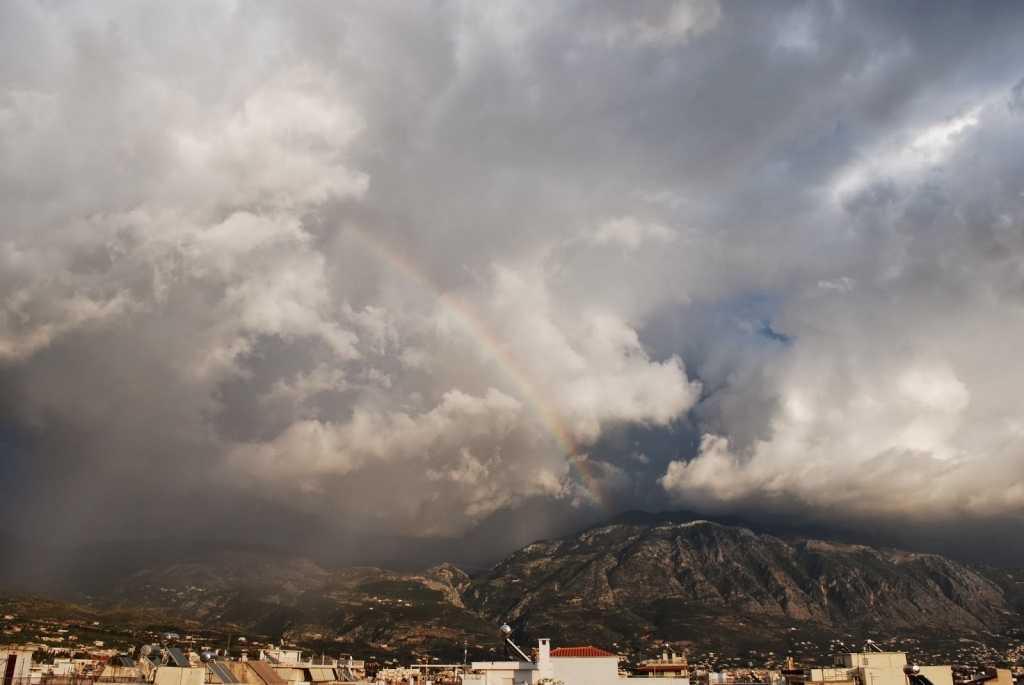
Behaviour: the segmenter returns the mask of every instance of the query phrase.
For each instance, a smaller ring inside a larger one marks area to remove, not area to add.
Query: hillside
[[[632,652],[661,639],[725,654],[767,649],[775,653],[807,641],[828,645],[829,640],[896,637],[930,640],[996,633],[1020,628],[1024,576],[1018,571],[975,568],[939,556],[756,532],[742,526],[682,517],[628,516],[574,535],[527,545],[475,578],[447,563],[416,574],[365,567],[327,568],[307,559],[255,550],[228,550],[136,571],[107,583],[105,592],[89,596],[89,604],[107,611],[159,610],[185,625],[214,627],[297,642],[322,649],[387,653],[460,655],[464,646],[479,657],[499,649],[494,626],[508,620],[524,641],[547,635],[559,643],[596,643]]]
[[[591,529],[576,536],[528,545],[473,581],[467,603],[486,616],[503,616],[533,633],[575,633],[606,642],[625,641],[637,635],[689,641],[707,635],[710,628],[721,635],[740,631],[741,626],[780,633],[794,626],[814,627],[826,633],[925,634],[951,631],[966,634],[1002,626],[1020,619],[1007,591],[984,572],[936,555],[912,553],[807,539],[787,540],[736,526],[699,520],[611,524]]]
[[[93,599],[109,609],[132,606],[163,607],[187,623],[230,628],[270,638],[362,650],[380,648],[408,653],[459,647],[466,641],[481,648],[491,648],[492,626],[462,604],[462,592],[470,580],[461,570],[447,564],[419,573],[403,573],[368,567],[326,569],[307,559],[227,552],[219,556],[136,572],[117,584],[115,593]]]

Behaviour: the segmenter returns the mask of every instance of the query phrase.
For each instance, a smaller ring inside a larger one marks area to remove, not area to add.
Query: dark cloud
[[[959,530],[1012,527],[1024,510],[1016,348],[1024,336],[1024,157],[1021,144],[1021,4],[812,3],[748,4],[696,0],[625,7],[611,3],[499,6],[470,3],[312,3],[286,10],[273,4],[5,4],[0,10],[0,392],[4,528],[63,547],[104,539],[217,536],[310,548],[335,561],[431,556],[429,549],[453,550],[477,564],[516,544],[627,509],[681,507],[812,525],[940,548]]]

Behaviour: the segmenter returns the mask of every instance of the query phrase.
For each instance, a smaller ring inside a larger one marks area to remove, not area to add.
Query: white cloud
[[[699,384],[688,380],[681,360],[675,356],[659,362],[652,360],[641,344],[636,330],[611,312],[594,311],[574,312],[558,307],[547,289],[541,271],[497,268],[494,295],[484,306],[494,319],[514,358],[524,365],[531,381],[566,420],[578,440],[591,443],[600,436],[603,425],[620,422],[666,425],[692,407],[699,394]]]
[[[1020,515],[1024,475],[1020,465],[1021,434],[1013,388],[1024,381],[1024,374],[1007,360],[1024,331],[1020,305],[1020,270],[1015,266],[1023,245],[1005,227],[1024,225],[1024,212],[1005,181],[1022,167],[1019,155],[1003,156],[1020,125],[1004,107],[988,107],[918,133],[911,155],[923,158],[922,165],[895,163],[901,181],[881,208],[870,202],[844,209],[844,219],[857,229],[864,260],[852,259],[845,276],[822,279],[788,298],[777,318],[791,340],[766,375],[766,386],[774,404],[762,404],[763,429],[745,440],[738,440],[751,416],[728,417],[706,435],[694,459],[678,459],[668,467],[660,483],[678,501],[713,507],[780,507],[828,516],[893,521]],[[719,391],[721,403],[745,391],[727,386]],[[945,170],[940,177],[929,172],[939,155]],[[882,163],[909,159],[900,149]]]
[[[587,507],[598,499],[568,461],[586,459],[616,506],[667,507],[657,474],[672,494],[724,507],[755,499],[795,500],[824,511],[918,511],[1019,512],[1021,423],[1016,400],[1023,378],[1012,361],[1024,336],[1020,138],[1018,9],[999,6],[963,27],[955,13],[937,12],[928,24],[851,5],[822,4],[796,11],[708,1],[546,5],[327,3],[284,12],[271,5],[50,5],[15,0],[0,5],[0,397],[14,429],[42,446],[23,466],[36,483],[69,464],[95,484],[134,493],[139,482],[185,483],[187,474],[215,471],[234,489],[255,488],[282,513],[296,510],[331,525],[357,517],[375,531],[453,531],[538,496]],[[81,519],[104,531],[128,520],[102,491],[83,488]],[[690,429],[710,436],[691,462]],[[51,513],[38,509],[24,519],[45,522]],[[382,512],[375,491],[395,502]],[[978,40],[946,41],[957,30]]]
[[[872,305],[848,305],[850,295],[839,291],[819,306],[840,324],[835,328],[795,329],[795,341],[772,376],[777,398],[766,435],[749,444],[733,445],[726,434],[705,434],[696,457],[670,463],[660,483],[678,502],[714,508],[734,506],[778,506],[822,512],[837,511],[862,518],[896,516],[943,518],[958,514],[987,515],[1008,506],[1001,493],[1015,490],[1024,480],[1015,456],[1019,439],[1011,406],[1001,401],[997,388],[1020,374],[990,363],[993,346],[967,342],[968,320],[963,328],[929,320],[931,316],[946,317],[945,306],[931,312],[910,307],[905,318],[893,311],[881,317]],[[1009,326],[1003,321],[1004,333],[1023,330],[1019,321]],[[805,312],[808,326],[821,326],[822,320]],[[868,320],[874,329],[863,328]]]
[[[231,450],[226,466],[230,473],[247,473],[249,485],[279,498],[327,496],[330,508],[347,507],[347,502],[330,500],[330,489],[338,476],[394,466],[408,475],[400,482],[393,483],[394,493],[366,493],[359,501],[393,502],[394,511],[429,507],[443,488],[446,504],[458,507],[459,516],[417,521],[415,535],[452,534],[492,513],[533,496],[560,497],[565,489],[565,462],[528,466],[518,452],[523,432],[531,430],[524,420],[522,403],[493,388],[480,397],[454,390],[447,392],[438,404],[422,414],[357,409],[350,420],[343,422],[311,419],[296,421],[270,442],[239,444]],[[308,506],[319,507],[321,502],[314,498]],[[400,491],[401,504],[394,502]]]
[[[594,12],[583,25],[583,35],[588,39],[600,42],[609,47],[622,46],[670,46],[682,44],[695,37],[713,30],[719,23],[722,13],[718,0],[657,0],[638,7],[634,6],[627,8],[613,5]]]
[[[333,474],[345,474],[371,460],[413,460],[427,457],[430,450],[445,445],[486,437],[499,439],[513,427],[521,409],[520,402],[492,388],[484,397],[473,396],[454,390],[447,393],[436,407],[421,415],[357,411],[349,422],[339,423],[306,420],[291,425],[278,437],[266,444],[240,445],[234,452],[233,458],[238,465],[250,468],[256,477],[271,480],[294,478],[298,482]]]
[[[44,294],[35,289],[25,288],[7,296],[0,311],[0,361],[20,361],[47,347],[56,339],[67,332],[90,323],[99,323],[116,317],[132,308],[132,299],[125,291],[118,292],[105,300],[98,300],[82,294],[68,294],[59,296],[52,292]]]
[[[635,250],[645,243],[663,244],[672,242],[676,237],[676,233],[665,226],[654,223],[643,223],[632,217],[621,217],[603,222],[591,235],[592,242],[597,245],[617,245],[630,250]]]
[[[320,364],[308,372],[298,372],[293,379],[279,379],[274,382],[270,390],[262,399],[268,402],[283,400],[292,404],[302,406],[317,395],[324,392],[337,392],[343,390],[347,387],[343,371],[337,368],[332,368],[325,364]]]
[[[169,190],[193,198],[202,197],[215,206],[270,206],[282,208],[299,208],[334,198],[359,197],[367,191],[369,176],[348,167],[343,152],[365,128],[362,118],[347,102],[331,95],[333,88],[327,76],[309,66],[285,70],[255,88],[215,127],[208,121],[192,121],[190,126],[173,130],[167,134],[180,171]]]
[[[831,193],[834,200],[840,202],[850,199],[866,189],[873,183],[890,181],[902,184],[922,180],[922,175],[943,164],[949,157],[963,138],[964,134],[978,125],[983,105],[978,105],[960,114],[903,132],[878,144],[841,170],[831,184]]]

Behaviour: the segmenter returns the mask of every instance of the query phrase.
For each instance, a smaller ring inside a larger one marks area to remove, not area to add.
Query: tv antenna
[[[873,639],[868,638],[865,643],[867,650],[865,651],[869,651],[873,650],[880,653],[884,651],[877,645]]]
[[[507,623],[503,623],[499,629],[505,643],[505,650],[506,658],[508,658],[510,650],[523,661],[532,663],[532,659],[511,639],[512,629]]]

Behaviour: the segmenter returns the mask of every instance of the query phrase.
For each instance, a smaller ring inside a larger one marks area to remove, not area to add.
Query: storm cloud
[[[16,1],[0,6],[0,377],[3,528],[56,543],[216,532],[251,541],[308,539],[343,549],[356,535],[475,540],[482,558],[511,545],[633,508],[670,508],[820,522],[851,530],[1016,527],[1024,513],[1024,365],[1017,359],[1024,335],[1024,9],[1020,4],[651,2],[647,3],[41,3]]]

